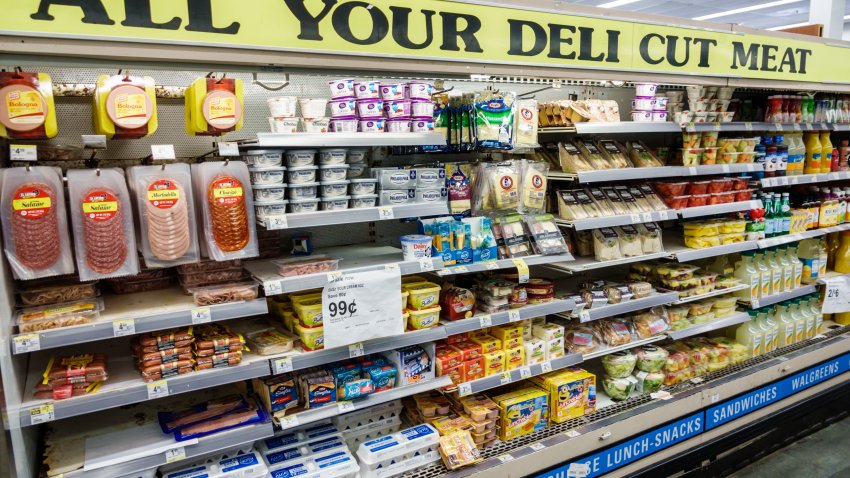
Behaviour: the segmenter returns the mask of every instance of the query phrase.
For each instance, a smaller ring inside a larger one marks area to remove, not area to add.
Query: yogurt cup
[[[306,198],[304,199],[294,199],[289,201],[289,208],[291,213],[295,213],[314,212],[318,211],[319,205],[319,199],[314,199]]]
[[[280,150],[249,150],[241,155],[242,160],[249,166],[260,167],[273,167],[282,165],[283,152]]]
[[[349,78],[350,79],[342,79],[330,81],[328,83],[329,88],[332,99],[347,98],[352,98],[355,96],[354,87],[354,80]]]
[[[665,92],[664,91],[664,95],[669,98],[671,102],[679,103],[683,101],[685,92],[682,90],[670,90]]]
[[[369,195],[375,193],[378,180],[373,178],[363,178],[361,179],[351,179],[349,185],[349,193],[353,196]]]
[[[349,179],[360,178],[365,176],[368,169],[368,166],[364,163],[352,163],[349,168],[347,176]]]
[[[433,118],[434,111],[434,107],[433,103],[429,100],[411,100],[411,113],[413,117],[428,118]]]
[[[655,98],[656,102],[656,107],[652,109],[659,110],[666,110],[670,98],[666,96],[658,96]]]
[[[319,182],[312,182],[298,185],[288,185],[287,192],[288,197],[292,203],[296,200],[307,199],[315,199],[318,194],[318,190]]]
[[[444,168],[422,168],[416,167],[416,188],[444,188],[446,179]]]
[[[654,97],[657,89],[657,84],[653,83],[635,83],[636,92],[636,96],[645,97]]]
[[[412,203],[414,202],[416,196],[416,192],[413,188],[409,190],[381,190],[379,197],[379,204],[383,206],[390,205],[398,205]]]
[[[433,188],[429,189],[415,189],[415,202],[424,203],[429,203],[446,202],[448,193],[446,188]]]
[[[269,108],[271,116],[275,118],[285,118],[294,117],[296,113],[297,98],[294,96],[282,96],[278,97],[267,98],[267,104]]]
[[[262,185],[256,185],[252,186],[254,201],[259,202],[280,201],[285,199],[286,184],[266,184]]]
[[[707,121],[707,112],[694,112],[692,121],[702,123]]]
[[[416,80],[408,82],[408,98],[422,100],[430,100],[434,90],[434,85],[428,82]]]
[[[317,166],[302,166],[300,167],[290,168],[287,172],[288,184],[293,185],[316,182],[316,174]]]
[[[411,121],[411,131],[415,133],[425,133],[434,132],[434,121],[430,118],[413,118]]]
[[[341,180],[339,181],[324,181],[320,182],[320,194],[322,198],[333,198],[346,196],[349,186],[349,180]]]
[[[343,210],[348,209],[350,196],[339,196],[341,197],[327,198],[321,198],[321,210],[329,211],[338,210]]]
[[[648,110],[633,110],[631,113],[632,121],[637,122],[652,122],[652,111]]]
[[[708,106],[709,102],[703,98],[693,99],[694,100],[689,99],[689,110],[696,112],[704,112]]]
[[[380,98],[380,81],[363,81],[361,82],[355,82],[354,87],[355,97],[359,99],[362,98]]]
[[[358,99],[356,102],[357,115],[362,119],[371,118],[383,118],[383,112],[384,102],[379,99]]]
[[[406,83],[398,83],[396,84],[384,84],[380,86],[381,98],[384,100],[401,100],[407,98],[408,84]]]
[[[304,118],[303,121],[305,132],[310,133],[326,133],[329,131],[330,121],[328,118]]]
[[[390,133],[403,133],[410,132],[412,129],[412,121],[409,119],[396,119],[392,120],[388,120],[386,124],[387,130]]]
[[[341,99],[337,100],[335,99],[329,103],[332,118],[337,119],[350,118],[355,116],[356,112],[356,101],[353,99]]]
[[[287,166],[291,168],[295,167],[310,166],[314,165],[315,163],[316,150],[310,149],[303,150],[290,150],[286,151],[285,155]]]
[[[392,100],[384,102],[384,108],[387,118],[392,119],[409,118],[411,115],[411,102],[408,100]]]
[[[301,115],[305,118],[322,118],[326,116],[326,108],[328,101],[327,99],[311,98],[303,98],[298,100],[301,108]]]
[[[347,163],[366,163],[366,157],[368,153],[368,149],[348,149]]]
[[[284,172],[288,169],[284,167],[281,166],[277,167],[255,168],[249,168],[249,172],[252,184],[256,185],[273,184],[282,185],[284,182]]]
[[[667,111],[666,110],[664,111],[653,111],[652,114],[652,121],[655,122],[663,122],[667,121],[668,115]]]
[[[378,195],[374,194],[366,194],[364,195],[352,195],[349,204],[350,208],[354,209],[361,208],[376,207]]]
[[[347,151],[346,149],[336,148],[329,149],[323,149],[319,151],[319,165],[337,165],[346,163]]]
[[[352,133],[357,131],[358,120],[351,118],[347,119],[334,119],[330,120],[330,132],[335,133]]]
[[[283,200],[260,203],[260,201],[254,203],[256,215],[259,220],[263,220],[267,217],[286,214],[286,206],[289,201]]]
[[[657,102],[655,97],[651,97],[635,96],[632,102],[632,106],[633,110],[652,110],[656,107]]]
[[[297,130],[299,122],[297,118],[278,118],[268,117],[268,122],[272,133],[295,133]]]
[[[403,261],[417,261],[422,259],[431,258],[432,244],[433,238],[428,235],[412,234],[410,235],[402,235],[400,238],[401,246],[403,253]]]
[[[347,175],[347,170],[349,169],[349,165],[345,164],[334,164],[330,165],[325,165],[319,166],[319,176],[321,181],[338,181],[345,180]]]
[[[358,130],[361,132],[373,132],[371,133],[384,132],[385,130],[385,120],[380,118],[374,118],[372,119],[362,119],[358,121]]]

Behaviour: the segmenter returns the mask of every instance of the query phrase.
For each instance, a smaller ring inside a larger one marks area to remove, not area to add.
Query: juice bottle
[[[815,333],[816,318],[809,308],[804,305],[800,299],[794,299],[792,302],[799,312],[799,313],[805,320],[805,338],[808,339],[814,337]]]
[[[766,239],[775,236],[775,225],[773,201],[773,193],[765,193],[762,200],[765,212],[764,217],[764,232]]]
[[[795,343],[805,340],[806,336],[806,318],[803,316],[798,307],[792,300],[785,303],[789,315],[795,324]]]
[[[820,269],[819,265],[820,255],[818,243],[815,239],[805,239],[799,243],[799,250],[798,254],[802,264],[802,273],[801,282],[804,284],[809,284],[817,282]]]
[[[757,324],[756,311],[749,311],[750,320],[742,324],[736,328],[734,338],[737,342],[747,346],[751,356],[754,357],[761,355],[763,351],[762,345],[763,341],[763,333]]]
[[[833,267],[836,272],[845,273],[850,273],[850,231],[841,231],[839,234],[839,240],[838,247],[834,255],[834,263]]]
[[[792,135],[789,141],[789,162],[787,175],[798,175],[803,174],[806,153],[806,149],[803,140],[803,133],[798,131]]]
[[[819,304],[819,297],[816,295],[810,295],[807,301],[807,305],[815,318],[815,335],[819,334],[823,332],[823,321],[824,319],[822,311]]]
[[[820,142],[818,133],[814,132],[809,132],[804,135],[804,142],[806,150],[804,169],[804,174],[812,174],[820,172],[822,148]]]
[[[741,253],[741,260],[736,263],[736,267],[733,275],[743,284],[749,284],[750,288],[739,290],[734,292],[735,297],[746,302],[750,302],[754,299],[758,299],[760,296],[761,285],[760,284],[761,277],[759,272],[754,263],[754,251],[746,251]]]
[[[776,260],[775,253],[775,248],[768,248],[764,253],[764,258],[765,264],[771,269],[771,287],[773,295],[785,291],[783,279],[783,269],[779,262]]]
[[[792,290],[800,287],[802,283],[802,274],[803,264],[798,255],[798,244],[790,244],[786,246],[788,260],[792,264],[794,272],[793,274],[794,280],[793,278]]]
[[[774,350],[774,329],[771,324],[767,322],[768,311],[769,309],[765,307],[757,310],[757,322],[756,324],[762,335],[762,347],[764,353],[768,353]]]
[[[830,172],[832,167],[832,155],[834,147],[830,139],[830,135],[829,131],[821,131],[820,133],[819,140],[821,144],[821,157],[820,172],[824,173],[826,172]]]
[[[775,305],[774,312],[774,321],[779,325],[779,331],[778,346],[783,347],[795,344],[796,332],[796,324],[788,311],[787,305],[783,303]]]
[[[850,325],[850,312],[845,312],[841,313],[833,314],[833,320],[837,323],[841,325]]]
[[[789,193],[782,193],[781,204],[780,211],[781,209],[782,223],[782,234],[790,234],[791,224],[791,215],[792,217],[790,202],[790,197]]]
[[[822,278],[826,277],[827,266],[828,258],[828,251],[825,238],[822,238],[817,239],[819,256],[818,268],[819,266],[818,274],[818,278]]]
[[[759,298],[767,297],[774,294],[772,286],[772,272],[768,265],[764,262],[764,254],[760,252],[757,252],[754,257],[754,264],[758,270],[760,275],[760,285]]]
[[[779,336],[780,330],[778,322],[774,320],[775,306],[770,308],[766,309],[763,318],[763,320],[766,326],[770,331],[771,336],[772,350],[776,350],[779,346]]]
[[[785,291],[789,291],[793,289],[794,279],[794,269],[793,264],[789,261],[788,256],[787,247],[783,246],[777,246],[775,249],[775,258],[782,270],[782,289]]]

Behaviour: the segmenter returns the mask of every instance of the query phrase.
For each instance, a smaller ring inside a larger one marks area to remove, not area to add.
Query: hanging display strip
[[[745,163],[739,164],[732,164],[691,166],[673,166],[614,169],[594,171],[581,171],[577,173],[550,172],[548,177],[552,180],[562,180],[577,181],[582,184],[660,178],[687,176],[703,176],[736,173],[758,172],[764,170],[764,165],[756,163]]]

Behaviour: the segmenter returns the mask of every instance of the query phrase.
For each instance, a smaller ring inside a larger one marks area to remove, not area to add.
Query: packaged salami
[[[16,278],[26,280],[74,273],[74,266],[65,205],[65,198],[61,171],[57,168],[36,166],[27,168],[10,168],[5,170],[0,187],[2,214],[2,225],[4,232],[4,250]]]
[[[69,170],[67,174],[70,211],[76,248],[76,259],[81,281],[138,274],[139,270],[134,231],[130,196],[122,170],[113,168],[92,170]]]
[[[254,215],[253,198],[250,192],[250,178],[247,166],[242,161],[227,161],[225,162],[206,162],[192,165],[192,173],[200,212],[202,216],[204,236],[202,242],[202,252],[211,258],[218,261],[255,257],[259,255]]]
[[[139,218],[139,243],[146,267],[159,268],[198,262],[200,258],[190,167],[186,164],[177,163],[164,166],[135,166],[129,169],[130,184],[134,194]]]

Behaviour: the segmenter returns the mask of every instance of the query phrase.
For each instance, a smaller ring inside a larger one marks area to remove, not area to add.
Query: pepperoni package
[[[196,194],[196,201],[203,218],[203,226],[204,236],[201,242],[203,252],[209,257],[217,261],[255,257],[259,255],[256,233],[253,200],[250,190],[250,178],[247,166],[242,161],[230,161],[226,162],[207,162],[191,165]]]
[[[15,277],[24,280],[74,273],[74,262],[65,207],[65,198],[61,171],[57,168],[36,166],[27,168],[8,168],[2,176],[0,205],[4,238],[4,249]]]
[[[67,174],[69,197],[69,204],[77,253],[76,258],[80,277],[82,281],[138,274],[139,268],[135,240],[130,195],[127,189],[122,169],[113,169],[95,170],[69,170]]]
[[[128,171],[129,182],[135,198],[139,225],[139,243],[146,267],[153,268],[170,267],[182,264],[195,263],[200,260],[190,167],[186,164],[178,163],[161,166],[133,166]]]

